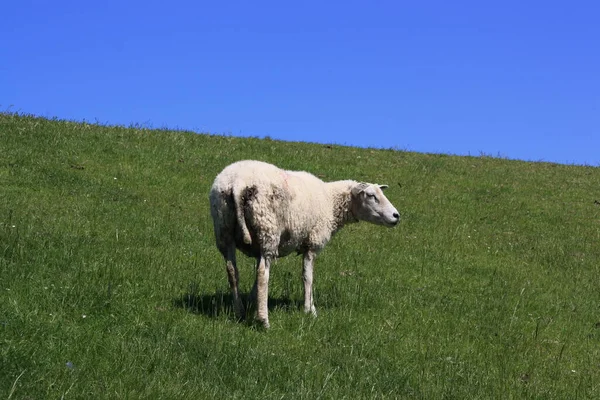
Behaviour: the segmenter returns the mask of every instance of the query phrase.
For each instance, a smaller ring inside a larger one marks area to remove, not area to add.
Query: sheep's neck
[[[345,224],[359,222],[352,212],[351,199],[351,183],[346,181],[332,183],[338,185],[332,185],[334,190],[332,190],[333,204],[334,209],[333,210],[333,231],[334,233],[341,229]]]

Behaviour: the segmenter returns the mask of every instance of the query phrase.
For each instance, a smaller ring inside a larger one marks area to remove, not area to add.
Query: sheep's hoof
[[[304,311],[306,314],[310,314],[314,317],[317,317],[317,311],[315,307],[313,306],[309,307],[311,308],[305,308]]]
[[[243,306],[238,306],[240,307],[236,307],[235,314],[235,316],[238,322],[244,321],[246,318],[246,311]]]
[[[256,320],[261,327],[265,329],[269,329],[270,327],[269,321],[268,320],[264,320],[258,319]]]

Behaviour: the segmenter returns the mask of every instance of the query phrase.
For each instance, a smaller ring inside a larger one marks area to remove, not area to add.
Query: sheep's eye
[[[376,195],[374,194],[367,193],[367,197],[374,199],[376,199]]]

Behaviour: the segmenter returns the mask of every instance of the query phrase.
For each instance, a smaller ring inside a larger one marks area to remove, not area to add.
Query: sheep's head
[[[366,183],[359,183],[353,187],[351,192],[352,200],[352,213],[358,220],[367,221],[376,224],[391,227],[395,226],[399,221],[400,217],[397,210],[386,197],[383,192],[387,185],[381,185]]]

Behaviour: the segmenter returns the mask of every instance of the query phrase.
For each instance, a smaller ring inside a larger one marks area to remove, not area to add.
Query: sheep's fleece
[[[257,318],[265,327],[269,326],[267,305],[270,265],[272,260],[296,252],[303,255],[304,311],[316,315],[312,294],[313,268],[314,259],[335,233],[346,224],[363,220],[393,228],[399,221],[399,213],[381,191],[388,186],[346,180],[326,183],[309,173],[300,171],[287,171],[261,161],[245,160],[228,165],[215,179],[209,195],[217,247],[225,258],[237,318],[244,319],[245,312],[238,290],[239,279],[235,256],[236,248],[257,260],[257,275],[250,299],[258,299]]]

